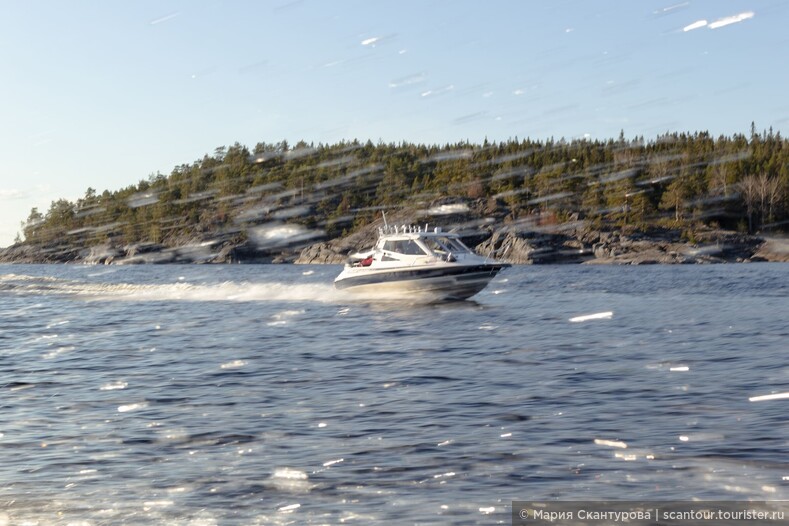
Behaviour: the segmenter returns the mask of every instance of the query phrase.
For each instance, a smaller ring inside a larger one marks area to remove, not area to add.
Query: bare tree
[[[749,233],[753,233],[753,215],[759,203],[758,178],[753,175],[745,176],[740,183],[740,189],[746,208],[746,213],[748,217],[748,229]]]
[[[722,195],[728,198],[729,192],[729,187],[728,182],[730,170],[728,164],[721,163],[714,166],[710,177],[710,193],[713,195]]]
[[[774,177],[770,177],[765,173],[757,175],[750,175],[743,178],[740,184],[741,193],[745,204],[749,222],[749,232],[753,232],[753,217],[757,212],[759,215],[759,226],[762,227],[774,218],[776,210],[783,198],[783,189],[778,178]]]
[[[780,179],[776,177],[769,179],[768,183],[767,194],[768,213],[767,216],[770,222],[774,221],[776,212],[776,210],[784,197],[783,192],[784,188],[782,187]]]

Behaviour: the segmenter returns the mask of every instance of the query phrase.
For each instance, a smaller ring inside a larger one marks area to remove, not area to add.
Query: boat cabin
[[[438,227],[429,232],[426,227],[402,226],[391,226],[379,229],[379,238],[374,250],[360,255],[351,263],[355,266],[370,266],[374,261],[387,262],[414,263],[440,260],[452,262],[469,255],[474,255],[473,251],[462,242],[457,234],[451,233],[445,233]]]

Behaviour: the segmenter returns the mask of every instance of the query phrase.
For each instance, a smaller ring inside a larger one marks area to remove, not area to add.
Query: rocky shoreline
[[[659,264],[700,264],[769,261],[789,262],[789,238],[762,237],[722,230],[705,229],[694,231],[692,242],[679,230],[652,228],[647,231],[600,230],[592,228],[582,220],[571,224],[525,229],[516,225],[473,224],[459,227],[468,245],[478,252],[512,264],[607,264],[630,265]],[[22,243],[0,250],[0,262],[7,263],[150,264],[183,263],[261,263],[342,264],[352,252],[369,247],[376,241],[376,224],[345,237],[322,241],[305,246],[281,246],[264,250],[250,242],[231,239],[208,240],[188,239],[174,248],[151,243],[120,246],[105,245],[89,247],[77,247],[66,245],[38,246]]]
[[[625,233],[621,231],[597,231],[583,226],[556,231],[538,230],[524,232],[503,228],[498,229],[480,239],[479,235],[473,234],[469,237],[476,252],[511,264],[606,264],[629,265],[662,264],[704,264],[772,261],[777,262],[789,262],[789,240],[777,238],[766,239],[730,231],[714,230],[699,232],[693,243],[681,240],[681,232],[672,230],[657,230],[647,233]],[[354,245],[346,239],[340,239],[310,246],[303,250],[294,262],[302,264],[343,263]],[[373,238],[367,243],[360,245],[366,247],[372,244]]]

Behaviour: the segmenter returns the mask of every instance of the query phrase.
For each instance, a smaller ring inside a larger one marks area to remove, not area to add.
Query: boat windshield
[[[471,253],[470,249],[457,239],[444,237],[431,237],[424,240],[428,247],[434,252],[440,254],[449,253],[460,254]]]
[[[409,240],[386,241],[383,247],[385,251],[395,252],[400,254],[411,255],[425,255],[424,251],[414,240],[408,239]]]

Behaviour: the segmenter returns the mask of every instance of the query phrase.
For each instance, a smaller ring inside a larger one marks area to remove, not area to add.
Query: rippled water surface
[[[512,499],[664,499],[789,500],[789,264],[746,264],[713,266],[631,267],[542,266],[510,268],[472,301],[432,305],[374,301],[336,292],[331,285],[338,266],[148,266],[142,267],[0,266],[0,449],[0,524],[478,524],[509,523]]]

